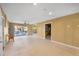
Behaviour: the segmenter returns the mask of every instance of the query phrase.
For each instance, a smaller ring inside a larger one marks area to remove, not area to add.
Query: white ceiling
[[[15,22],[24,23],[25,21],[31,23],[31,24],[43,21],[48,20],[59,17],[71,14],[78,12],[79,12],[79,4],[77,3],[75,4],[71,3],[73,4],[69,3],[71,4],[65,3],[39,3],[35,6],[34,7],[33,3],[7,3],[5,4],[6,3],[2,4],[2,6],[4,10],[8,17],[9,17],[10,21]]]

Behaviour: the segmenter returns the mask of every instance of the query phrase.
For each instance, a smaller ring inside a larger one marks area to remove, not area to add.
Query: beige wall
[[[55,40],[56,41],[61,42],[72,45],[77,46],[79,47],[79,13],[75,13],[75,14],[62,17],[58,18],[52,20],[39,23],[38,24],[38,29],[37,27],[38,32],[37,30],[38,34],[39,35],[43,38],[45,38],[45,24],[47,23],[51,23],[52,25],[52,30],[51,28],[52,32],[51,30],[52,38],[51,40]]]

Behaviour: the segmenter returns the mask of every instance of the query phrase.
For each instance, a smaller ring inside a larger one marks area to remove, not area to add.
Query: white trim
[[[60,42],[52,40],[51,41],[51,42],[55,42],[54,43],[62,45],[67,47],[72,48],[79,50],[79,47],[74,46],[67,44]]]

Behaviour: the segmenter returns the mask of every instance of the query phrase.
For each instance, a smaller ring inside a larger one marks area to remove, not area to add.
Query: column
[[[32,35],[32,25],[28,25],[28,35]]]

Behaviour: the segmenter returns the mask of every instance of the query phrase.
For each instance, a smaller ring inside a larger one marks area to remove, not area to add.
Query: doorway
[[[45,38],[51,40],[51,24],[45,24]]]

